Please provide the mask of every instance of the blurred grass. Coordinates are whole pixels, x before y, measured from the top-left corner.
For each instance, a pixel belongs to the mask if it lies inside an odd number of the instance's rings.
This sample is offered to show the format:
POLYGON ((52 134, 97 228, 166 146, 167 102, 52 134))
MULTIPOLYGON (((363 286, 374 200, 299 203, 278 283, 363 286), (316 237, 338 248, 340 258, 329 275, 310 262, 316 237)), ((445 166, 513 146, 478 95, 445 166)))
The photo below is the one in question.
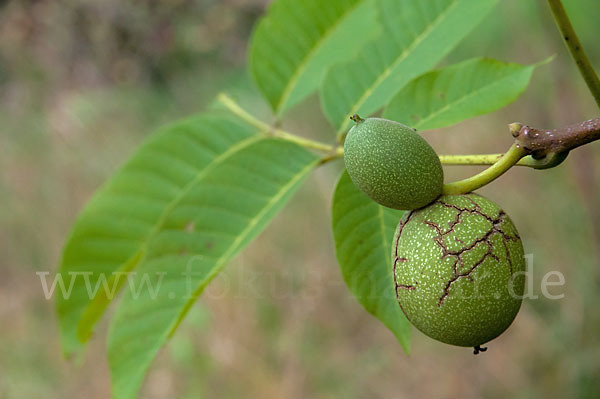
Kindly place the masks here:
MULTIPOLYGON (((335 260, 329 221, 330 198, 340 162, 318 170, 271 227, 216 279, 152 368, 142 394, 143 398, 254 397, 274 398, 485 397, 600 397, 600 289, 600 178, 600 143, 575 150, 561 167, 546 171, 516 169, 480 192, 503 205, 519 228, 528 254, 533 255, 533 288, 537 299, 527 300, 513 327, 491 344, 488 352, 475 358, 469 350, 441 345, 414 331, 413 355, 406 357, 390 332, 362 310, 345 288, 335 260), (545 272, 557 270, 565 274, 565 287, 550 287, 550 293, 565 293, 563 300, 544 299, 539 288, 545 272)), ((81 367, 62 359, 52 301, 45 301, 36 271, 55 272, 63 240, 78 210, 142 139, 160 125, 205 108, 220 89, 232 90, 242 103, 266 118, 271 118, 244 71, 246 42, 254 19, 264 10, 267 0, 129 1, 7 1, 0 5, 0 341, 0 398, 106 398, 110 390, 104 348, 106 321, 101 326, 81 367)), ((599 115, 564 47, 543 1, 534 1, 505 1, 448 59, 446 63, 481 55, 531 64, 557 53, 557 59, 535 73, 531 88, 518 102, 499 112, 441 131, 423 133, 439 153, 500 152, 511 143, 505 125, 516 120, 541 127, 559 126, 599 115)), ((564 1, 593 63, 600 69, 600 52, 596 45, 600 4, 595 0, 564 1)), ((321 113, 315 96, 288 114, 285 123, 289 130, 331 141, 334 135, 321 113)), ((446 168, 447 180, 464 177, 480 169, 469 167, 446 168)))

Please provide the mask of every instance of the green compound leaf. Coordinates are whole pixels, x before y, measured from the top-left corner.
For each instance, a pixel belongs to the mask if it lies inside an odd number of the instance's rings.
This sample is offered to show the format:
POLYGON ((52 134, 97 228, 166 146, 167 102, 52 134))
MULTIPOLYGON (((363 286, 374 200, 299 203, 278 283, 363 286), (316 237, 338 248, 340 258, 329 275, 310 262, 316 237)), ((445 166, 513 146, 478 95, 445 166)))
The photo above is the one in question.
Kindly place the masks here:
POLYGON ((293 143, 273 138, 237 120, 224 116, 202 115, 164 129, 143 145, 134 155, 90 201, 76 223, 64 251, 60 274, 65 279, 75 276, 70 296, 57 295, 57 305, 64 347, 67 352, 74 352, 91 335, 93 327, 120 288, 124 288, 124 297, 111 324, 109 340, 109 359, 115 397, 122 398, 134 397, 152 358, 206 286, 233 256, 259 234, 319 161, 315 155, 293 143))
POLYGON ((387 104, 400 89, 412 79, 430 70, 464 38, 493 8, 499 0, 378 0, 383 31, 380 37, 364 46, 358 57, 348 62, 334 65, 325 76, 321 90, 322 107, 330 122, 338 129, 338 133, 346 131, 350 122, 349 117, 356 113, 365 118, 387 104))
POLYGON ((398 121, 420 130, 433 129, 449 126, 470 118, 497 110, 513 102, 524 92, 530 81, 535 65, 523 65, 511 63, 504 63, 496 60, 477 58, 427 73, 409 83, 394 98, 383 113, 385 118, 398 121))
POLYGON ((317 89, 327 68, 334 63, 347 60, 356 55, 359 48, 379 33, 375 0, 276 0, 271 5, 266 16, 261 19, 252 36, 249 51, 249 65, 250 71, 258 87, 278 115, 295 105, 317 89))
POLYGON ((399 220, 403 212, 378 205, 356 188, 345 170, 339 180, 334 193, 332 211, 332 223, 337 257, 345 282, 352 293, 366 310, 378 319, 392 331, 406 352, 410 351, 410 325, 397 303, 392 272, 391 251, 394 233, 399 220))

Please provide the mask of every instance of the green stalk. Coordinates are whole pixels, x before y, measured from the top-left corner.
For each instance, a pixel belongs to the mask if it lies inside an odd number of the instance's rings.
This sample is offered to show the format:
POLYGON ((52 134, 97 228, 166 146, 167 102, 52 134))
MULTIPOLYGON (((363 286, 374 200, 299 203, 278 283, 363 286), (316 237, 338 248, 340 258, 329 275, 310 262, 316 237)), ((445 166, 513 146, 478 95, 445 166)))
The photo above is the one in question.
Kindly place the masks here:
POLYGON ((439 158, 442 164, 447 165, 492 165, 498 161, 504 154, 489 154, 467 155, 439 155, 439 158))
POLYGON ((562 4, 561 0, 547 0, 552 12, 556 23, 562 35, 564 41, 571 55, 597 104, 600 108, 600 81, 585 52, 562 4))
MULTIPOLYGON (((444 192, 470 192, 492 181, 514 165, 523 166, 539 169, 554 167, 563 161, 569 151, 558 154, 552 154, 542 159, 535 159, 524 152, 520 146, 515 145, 505 154, 482 154, 460 155, 439 155, 441 163, 445 165, 493 165, 479 174, 467 179, 449 184, 444 186, 444 192)), ((342 144, 335 146, 301 137, 278 128, 273 127, 251 115, 229 96, 223 93, 217 97, 217 101, 235 115, 264 133, 288 141, 293 142, 305 148, 311 149, 326 153, 321 160, 321 165, 343 157, 344 149, 342 144)))
POLYGON ((469 178, 444 185, 442 193, 445 194, 462 194, 471 192, 488 184, 503 174, 513 166, 517 164, 523 157, 527 155, 526 150, 517 144, 513 144, 505 154, 491 166, 485 170, 469 178))
MULTIPOLYGON (((495 154, 479 154, 457 155, 439 155, 440 162, 444 165, 449 166, 484 166, 493 165, 501 159, 505 155, 501 153, 495 154)), ((515 166, 522 166, 537 169, 542 169, 559 164, 553 160, 552 164, 550 164, 548 159, 538 160, 530 156, 525 156, 516 163, 515 166)), ((344 150, 341 146, 336 148, 336 150, 322 159, 322 163, 326 163, 343 157, 344 153, 344 150)), ((565 158, 563 157, 561 161, 565 158)))
POLYGON ((218 95, 217 100, 219 102, 235 115, 263 132, 271 135, 297 144, 303 147, 320 151, 329 152, 333 152, 336 147, 324 143, 304 138, 285 131, 281 129, 270 126, 264 122, 256 118, 250 114, 240 106, 232 98, 225 94, 222 93, 218 95))

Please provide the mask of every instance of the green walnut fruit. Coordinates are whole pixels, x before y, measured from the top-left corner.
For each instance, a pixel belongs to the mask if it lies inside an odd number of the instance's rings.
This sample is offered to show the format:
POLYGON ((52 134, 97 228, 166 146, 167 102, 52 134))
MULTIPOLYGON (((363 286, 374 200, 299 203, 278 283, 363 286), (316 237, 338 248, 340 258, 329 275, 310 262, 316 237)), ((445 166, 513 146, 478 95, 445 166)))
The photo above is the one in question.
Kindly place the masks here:
POLYGON ((475 353, 481 350, 479 346, 495 338, 508 328, 518 313, 522 300, 525 282, 524 272, 525 266, 523 246, 516 228, 505 212, 494 202, 475 194, 442 196, 426 208, 405 213, 398 224, 392 247, 393 271, 397 300, 408 320, 423 333, 445 343, 460 346, 476 347, 475 353))
POLYGON ((420 208, 432 202, 441 194, 443 183, 443 170, 439 158, 433 149, 415 130, 397 122, 379 118, 360 119, 356 114, 353 119, 357 124, 350 129, 344 144, 344 160, 347 171, 355 185, 377 203, 394 209, 409 210, 420 208))

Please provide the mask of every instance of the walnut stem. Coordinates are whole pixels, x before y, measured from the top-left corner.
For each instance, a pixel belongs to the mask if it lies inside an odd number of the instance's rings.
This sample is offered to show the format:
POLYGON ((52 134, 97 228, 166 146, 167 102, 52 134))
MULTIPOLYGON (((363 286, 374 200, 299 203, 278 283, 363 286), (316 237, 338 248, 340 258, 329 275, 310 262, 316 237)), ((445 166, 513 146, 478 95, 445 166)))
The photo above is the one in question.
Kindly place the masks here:
POLYGON ((509 125, 509 129, 515 140, 510 149, 491 166, 478 174, 469 178, 443 185, 443 194, 462 194, 470 192, 488 184, 522 161, 524 157, 529 156, 528 166, 539 169, 545 169, 557 166, 565 159, 570 150, 600 139, 600 117, 576 124, 549 130, 535 128, 516 122, 509 125))
POLYGON ((510 124, 511 131, 517 143, 524 147, 527 153, 538 159, 553 153, 557 154, 567 152, 573 149, 596 140, 600 139, 600 118, 595 118, 583 122, 558 128, 548 130, 535 128, 518 123, 510 124))

